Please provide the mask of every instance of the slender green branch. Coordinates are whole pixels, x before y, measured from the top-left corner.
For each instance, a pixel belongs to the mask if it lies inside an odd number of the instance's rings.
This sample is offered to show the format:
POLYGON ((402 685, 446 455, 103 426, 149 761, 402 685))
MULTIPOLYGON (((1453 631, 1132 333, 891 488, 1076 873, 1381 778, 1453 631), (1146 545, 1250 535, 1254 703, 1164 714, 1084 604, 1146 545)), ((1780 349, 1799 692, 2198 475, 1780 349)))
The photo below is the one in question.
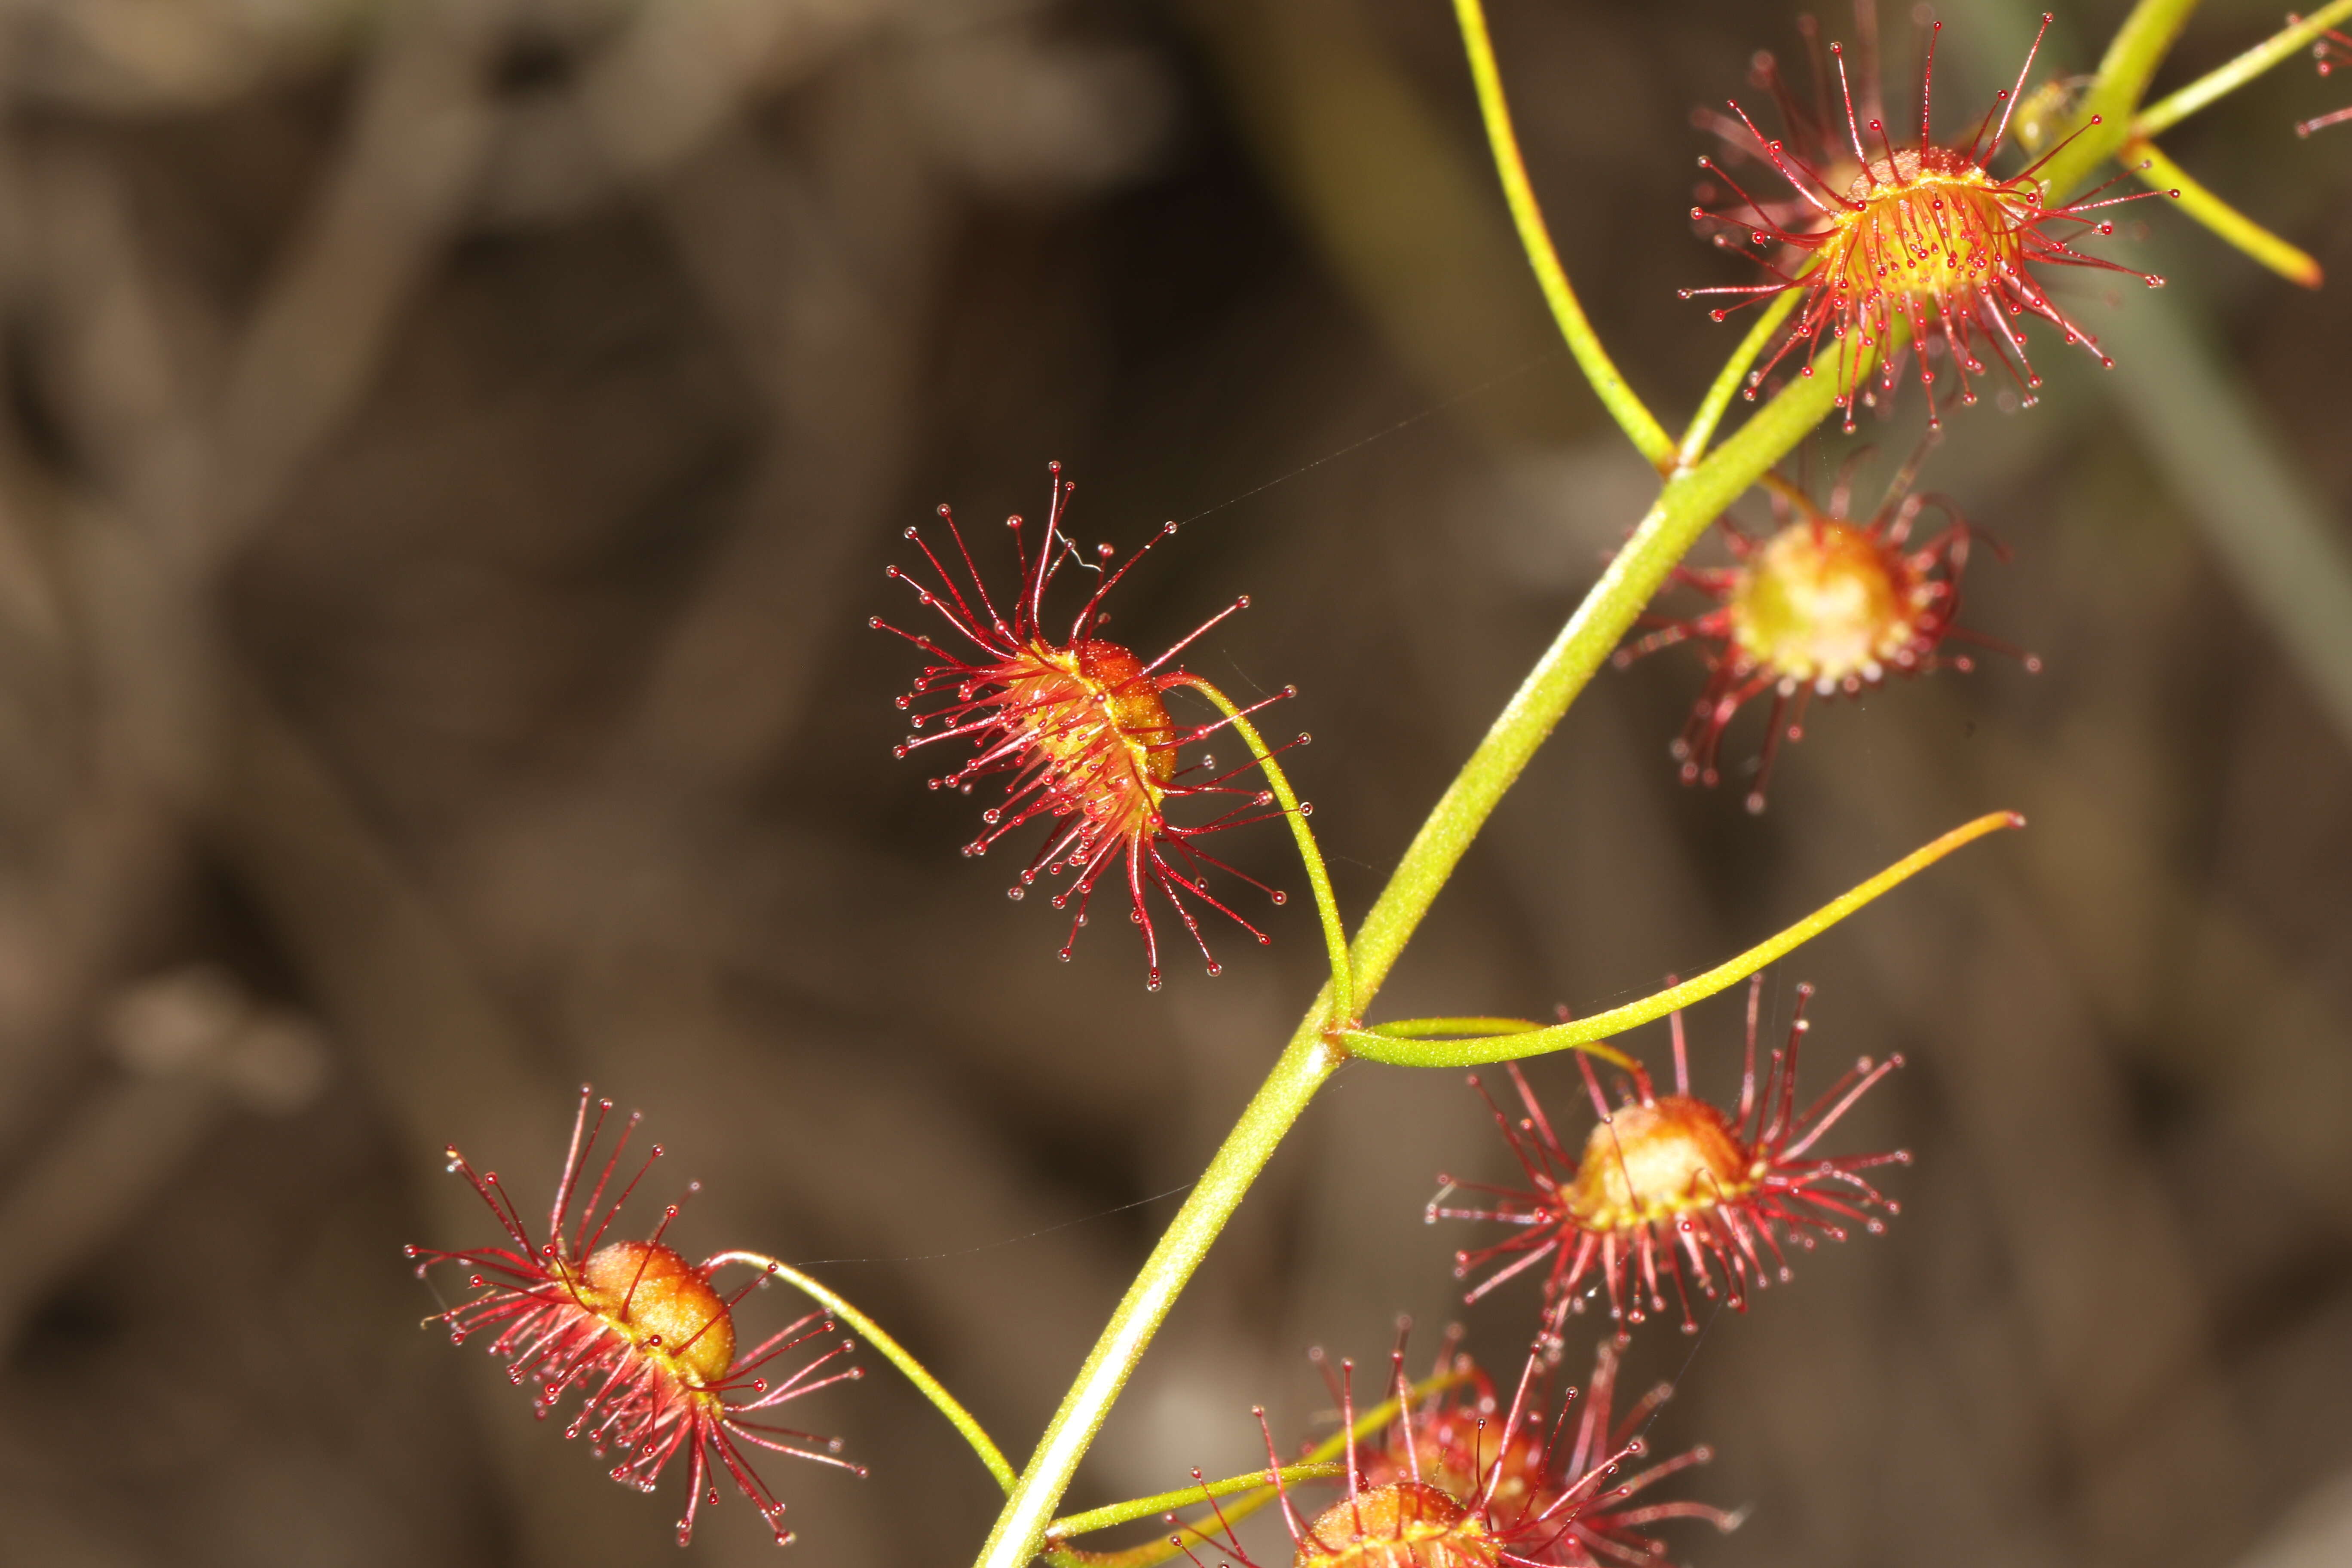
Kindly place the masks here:
POLYGON ((2068 133, 2073 137, 2041 164, 2035 176, 2044 189, 2063 196, 2077 189, 2097 165, 2115 153, 2133 130, 2133 121, 2150 80, 2197 5, 2197 0, 2140 0, 2110 42, 2093 83, 2075 113, 2068 133))
MULTIPOLYGON (((1213 1482, 1198 1483, 1188 1489, 1108 1506, 1057 1520, 1047 1531, 1046 1542, 1053 1546, 1076 1536, 1239 1492, 1248 1494, 1221 1510, 1224 1521, 1237 1523, 1280 1496, 1263 1469, 1213 1482)), ((1380 1433, 1399 1414, 1400 1403, 1393 1395, 1318 1444, 1302 1461, 1277 1472, 1284 1487, 1300 1480, 1333 1479, 1346 1472, 1340 1458, 1351 1445, 1380 1433)), ((1060 1568, 1148 1568, 1172 1556, 1181 1548, 1165 1537, 1121 1552, 1094 1552, 1061 1546, 1048 1556, 1060 1568)), ((1411 1397, 1421 1401, 1468 1379, 1468 1369, 1457 1366, 1411 1385, 1411 1397)), ((1197 1540, 1209 1539, 1199 1519, 1179 1529, 1197 1540)))
MULTIPOLYGON (((1803 289, 1792 288, 1784 290, 1766 305, 1710 387, 1678 447, 1676 459, 1677 469, 1688 469, 1703 457, 1717 426, 1746 379, 1752 364, 1804 296, 1803 289)), ((1808 271, 1816 262, 1817 258, 1807 259, 1808 271)))
MULTIPOLYGON (((1670 475, 1654 505, 1505 708, 1423 825, 1366 920, 1351 950, 1356 1007, 1366 1007, 1490 813, 1683 555, 1717 516, 1829 413, 1840 387, 1869 374, 1874 353, 1840 376, 1835 345, 1701 462, 1670 475)), ((1320 995, 1107 1324, 998 1518, 978 1561, 982 1568, 1024 1568, 1043 1544, 1051 1512, 1159 1325, 1281 1139, 1345 1054, 1322 1037, 1331 997, 1320 995)), ((1525 181, 1482 15, 1475 0, 1455 0, 1483 110, 1520 230, 1564 332, 1612 412, 1650 460, 1671 471, 1675 447, 1602 354, 1558 265, 1525 181)), ((2088 115, 2104 116, 2105 132, 2062 149, 2043 173, 2053 188, 2069 189, 2114 147, 2194 0, 2143 0, 2117 36, 2088 99, 2088 115)), ((1409 1043, 1367 1032, 1355 1037, 1367 1052, 1406 1049, 1409 1043)), ((1899 320, 1876 348, 1893 353, 1906 335, 1899 320)), ((1623 1027, 1633 1019, 1601 1014, 1584 1026, 1623 1027)))
POLYGON ((1573 290, 1552 242, 1525 169, 1480 0, 1455 0, 1455 8, 1486 133, 1514 223, 1537 279, 1565 341, 1602 404, 1643 457, 1664 473, 1675 464, 1675 443, 1625 381, 1600 341, 1573 290))
POLYGON ((709 1261, 709 1268, 738 1263, 785 1280, 824 1307, 835 1319, 847 1324, 894 1364, 957 1429, 1003 1489, 1010 1492, 1018 1481, 1013 1467, 974 1416, 912 1355, 874 1321, 825 1285, 779 1260, 756 1252, 737 1250, 719 1253, 709 1261))
POLYGON ((2136 139, 2126 142, 2119 154, 2137 178, 2153 189, 2169 192, 2186 213, 2235 247, 2286 279, 2305 288, 2317 289, 2324 281, 2323 268, 2315 258, 2244 216, 2199 182, 2152 143, 2136 139))
POLYGON ((1311 886, 1324 933, 1331 969, 1330 1020, 1342 1026, 1354 1018, 1352 1000, 1354 991, 1345 923, 1339 910, 1325 862, 1308 822, 1312 808, 1299 800, 1275 756, 1240 709, 1216 687, 1199 676, 1186 673, 1172 682, 1198 691, 1221 710, 1252 752, 1291 828, 1311 886))
POLYGON ((1737 984, 1959 847, 1994 831, 2025 826, 2022 816, 2005 812, 1986 815, 1946 834, 1754 948, 1697 976, 1641 1000, 1581 1019, 1529 1031, 1499 1032, 1486 1038, 1406 1041, 1390 1033, 1368 1030, 1349 1031, 1342 1039, 1352 1053, 1366 1058, 1403 1066, 1458 1068, 1528 1057, 1567 1048, 1590 1048, 1590 1044, 1673 1012, 1737 984))
POLYGON ((2352 0, 2336 0, 2141 111, 2130 123, 2130 135, 2140 140, 2155 136, 2297 54, 2335 26, 2352 16, 2352 0))
MULTIPOLYGON (((1351 947, 1356 1007, 1364 1009, 1496 805, 1680 559, 1712 520, 1828 414, 1837 395, 1838 346, 1817 357, 1814 374, 1798 377, 1697 467, 1667 481, 1657 502, 1507 706, 1406 851, 1351 947)), ((1287 1130, 1347 1054, 1322 1037, 1331 1001, 1328 990, 1314 1002, 1282 1055, 1119 1303, 1034 1453, 977 1561, 981 1568, 1024 1568, 1039 1550, 1052 1510, 1160 1322, 1287 1130)), ((1881 340, 1888 353, 1906 341, 1900 320, 1881 340)), ((1868 374, 1873 362, 1866 353, 1853 374, 1868 374)))
MULTIPOLYGON (((1392 1021, 1370 1026, 1361 1032, 1393 1040, 1459 1039, 1476 1037, 1516 1036, 1543 1031, 1553 1026, 1531 1020, 1497 1017, 1430 1017, 1392 1021)), ((1580 1042, 1577 1048, 1630 1071, 1635 1063, 1624 1054, 1596 1041, 1580 1042)))

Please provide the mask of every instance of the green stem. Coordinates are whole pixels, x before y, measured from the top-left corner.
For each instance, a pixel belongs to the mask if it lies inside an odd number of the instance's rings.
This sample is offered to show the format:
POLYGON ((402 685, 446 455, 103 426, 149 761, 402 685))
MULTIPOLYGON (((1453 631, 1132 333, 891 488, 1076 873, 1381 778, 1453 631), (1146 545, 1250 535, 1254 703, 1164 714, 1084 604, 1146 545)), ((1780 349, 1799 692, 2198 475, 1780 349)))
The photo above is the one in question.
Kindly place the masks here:
POLYGON ((2168 192, 2185 212, 2232 246, 2284 278, 2305 288, 2317 289, 2324 281, 2323 268, 2315 258, 2244 216, 2195 179, 2152 143, 2136 138, 2126 142, 2118 153, 2136 177, 2152 189, 2168 192))
MULTIPOLYGON (((1515 693, 1419 830, 1351 945, 1354 1006, 1366 1008, 1489 815, 1676 564, 1715 518, 1823 419, 1844 384, 1856 384, 1906 340, 1900 319, 1841 377, 1836 344, 1696 466, 1672 472, 1652 509, 1515 693)), ((1024 1471, 979 1558, 981 1568, 1022 1568, 1039 1550, 1052 1509, 1160 1323, 1281 1138, 1345 1054, 1321 1033, 1328 994, 1314 1006, 1109 1321, 1024 1471)), ((1474 0, 1456 3, 1495 154, 1522 236, 1565 335, 1604 401, 1646 458, 1670 467, 1674 447, 1618 375, 1593 337, 1546 237, 1510 130, 1482 13, 1474 0)), ((2142 0, 2114 40, 2084 109, 2103 123, 2053 156, 2042 174, 2052 189, 2069 190, 2121 143, 2128 119, 2195 0, 2142 0)), ((1586 1029, 1620 1029, 1636 1021, 1622 1009, 1566 1026, 1553 1038, 1563 1047, 1586 1029)), ((1705 991, 1706 977, 1650 1000, 1653 1017, 1705 991)), ((1366 1055, 1403 1051, 1399 1041, 1365 1031, 1350 1039, 1366 1055)), ((1430 1045, 1428 1055, 1463 1051, 1459 1042, 1430 1045)), ((1508 1054, 1518 1054, 1529 1042, 1512 1037, 1508 1054)))
MULTIPOLYGON (((1364 1009, 1483 825, 1551 731, 1657 593, 1671 571, 1716 518, 1828 415, 1838 394, 1839 347, 1833 344, 1815 359, 1811 374, 1799 376, 1696 467, 1668 479, 1655 503, 1518 689, 1424 822, 1360 929, 1353 949, 1359 1007, 1364 1009)), ((1883 337, 1883 352, 1891 353, 1906 339, 1900 319, 1883 337)), ((1866 352, 1851 369, 1856 384, 1870 374, 1874 358, 1866 352)))
POLYGON ((1525 167, 1505 95, 1480 0, 1455 0, 1455 12, 1468 58, 1480 112, 1515 226, 1541 289, 1565 341, 1601 403, 1643 458, 1664 473, 1674 467, 1677 453, 1673 439, 1624 380, 1598 338, 1570 284, 1553 245, 1525 167))
POLYGON ((2133 120, 2150 81, 2199 0, 2140 0, 2110 42, 2093 84, 2077 110, 2072 129, 2079 132, 2039 167, 2035 176, 2045 190, 2063 196, 2078 189, 2096 165, 2114 154, 2133 132, 2133 120))
POLYGON ((1317 1001, 1118 1306, 1032 1456, 978 1559, 989 1568, 1022 1568, 1038 1552, 1054 1509, 1129 1375, 1190 1278, 1296 1119, 1347 1055, 1324 1038, 1323 1019, 1329 1016, 1328 993, 1317 1001))
POLYGON ((1331 970, 1330 1019, 1340 1024, 1354 1020, 1352 1002, 1353 989, 1345 925, 1338 909, 1326 865, 1307 819, 1312 808, 1300 801, 1271 751, 1238 707, 1218 689, 1200 676, 1185 673, 1170 681, 1196 690, 1217 707, 1251 751, 1288 821, 1309 880, 1325 936, 1331 970))
POLYGON ((1517 1058, 1569 1048, 1591 1049, 1591 1044, 1673 1012, 1738 983, 1958 848, 1997 830, 2025 826, 2022 816, 2005 812, 1986 815, 1943 836, 1755 947, 1703 973, 1636 1002, 1561 1025, 1497 1033, 1483 1038, 1433 1040, 1403 1037, 1395 1028, 1349 1031, 1341 1037, 1351 1054, 1396 1066, 1458 1068, 1517 1058))
POLYGON ((716 1255, 706 1267, 714 1268, 730 1263, 745 1265, 788 1282, 824 1307, 835 1319, 849 1325, 897 1366, 966 1440, 1003 1489, 1011 1492, 1018 1479, 1011 1464, 971 1414, 919 1362, 873 1320, 824 1284, 779 1260, 756 1252, 735 1249, 716 1255))
POLYGON ((2143 110, 2131 121, 2130 135, 2139 139, 2151 138, 2294 56, 2338 23, 2352 17, 2352 0, 2336 0, 2143 110))
MULTIPOLYGON (((1677 449, 1676 468, 1688 469, 1705 455, 1709 441, 1752 365, 1775 333, 1804 297, 1806 290, 1790 287, 1767 304, 1710 387, 1677 449)), ((1815 263, 1808 259, 1807 270, 1815 263)))
MULTIPOLYGON (((1645 457, 1670 475, 1654 505, 1513 696, 1422 826, 1350 949, 1355 1007, 1365 1008, 1495 806, 1679 561, 1716 517, 1828 415, 1843 384, 1855 384, 1871 372, 1871 353, 1840 377, 1836 345, 1695 467, 1675 469, 1675 447, 1614 370, 1567 284, 1527 182, 1477 0, 1455 0, 1483 115, 1521 238, 1564 334, 1603 402, 1645 457)), ((1322 1029, 1332 999, 1328 991, 1315 1004, 1111 1317, 1017 1483, 978 1561, 982 1568, 1024 1568, 1043 1544, 1052 1510, 1157 1328, 1286 1132, 1347 1054, 1322 1029)), ((2042 172, 2052 188, 2069 189, 2121 142, 2131 112, 2195 0, 2142 0, 2113 43, 2084 108, 2105 122, 2056 154, 2042 172)), ((1397 1038, 1366 1031, 1350 1037, 1367 1054, 1407 1048, 1397 1038)), ((1883 335, 1878 353, 1894 353, 1906 337, 1900 321, 1883 335)), ((1582 1022, 1607 1030, 1632 1023, 1621 1011, 1582 1022)), ((1671 993, 1651 1000, 1662 1012, 1676 1005, 1671 993)), ((1460 1049, 1459 1043, 1432 1042, 1427 1050, 1460 1049)))
MULTIPOLYGON (((1667 480, 1656 503, 1504 710, 1417 834, 1350 948, 1357 1008, 1366 1008, 1406 942, 1506 791, 1700 533, 1830 412, 1838 393, 1838 349, 1834 345, 1696 468, 1667 480)), ((1038 1552, 1052 1512, 1118 1394, 1174 1301, 1293 1121, 1348 1054, 1323 1033, 1330 1000, 1328 990, 1310 1007, 1286 1049, 1118 1306, 1041 1440, 978 1558, 979 1568, 1024 1568, 1038 1552)), ((1882 338, 1885 353, 1904 342, 1900 321, 1882 338)), ((1867 354, 1853 370, 1857 380, 1872 369, 1867 354)))

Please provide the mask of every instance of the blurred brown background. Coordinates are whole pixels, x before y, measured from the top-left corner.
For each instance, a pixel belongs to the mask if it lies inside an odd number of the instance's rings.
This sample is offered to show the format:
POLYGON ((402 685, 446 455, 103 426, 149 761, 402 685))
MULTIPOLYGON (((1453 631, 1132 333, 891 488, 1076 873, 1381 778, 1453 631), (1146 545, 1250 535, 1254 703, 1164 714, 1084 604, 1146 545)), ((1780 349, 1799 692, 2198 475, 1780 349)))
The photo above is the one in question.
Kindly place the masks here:
MULTIPOLYGON (((1124 921, 1098 921, 1064 967, 1054 914, 957 854, 976 811, 890 759, 911 652, 865 622, 908 606, 880 570, 938 501, 975 521, 1042 505, 1047 458, 1070 465, 1080 537, 1133 543, 1164 518, 1198 519, 1119 592, 1119 634, 1157 649, 1239 591, 1255 599, 1192 661, 1237 694, 1298 683, 1299 778, 1352 911, 1646 499, 1645 479, 1557 351, 1484 163, 1446 7, 1422 0, 11 0, 0 23, 0 1561, 68 1565, 667 1563, 677 1501, 614 1488, 478 1352, 448 1348, 399 1246, 485 1244, 489 1219, 441 1166, 450 1139, 538 1203, 581 1080, 646 1110, 672 1182, 704 1180, 682 1241, 806 1259, 923 1353, 1017 1455, 1315 984, 1320 952, 1303 896, 1275 916, 1271 951, 1219 931, 1220 980, 1179 959, 1153 997, 1124 921)), ((2352 289, 2294 290, 2147 203, 2107 249, 2171 275, 2162 294, 2096 275, 2060 282, 2121 369, 2039 341, 2044 405, 1967 413, 1927 474, 2017 553, 1974 563, 1968 622, 2041 652, 1821 710, 1761 819, 1675 784, 1664 747, 1700 675, 1685 651, 1599 681, 1502 812, 1380 1003, 1382 1013, 1599 1006, 1741 945, 1965 816, 2013 805, 2036 826, 1970 851, 1783 968, 1820 982, 1814 1068, 1899 1048, 1913 1062, 1854 1116, 1841 1145, 1915 1147, 1890 1234, 1831 1250, 1702 1341, 1655 1441, 1722 1451, 1685 1491, 1755 1510, 1738 1536, 1683 1539, 1698 1564, 2310 1564, 2352 1561, 2352 289)), ((1402 1310, 1433 1341, 1460 1234, 1419 1224, 1434 1170, 1496 1171, 1500 1147, 1458 1077, 1356 1068, 1316 1105, 1154 1350, 1072 1500, 1081 1506, 1252 1463, 1255 1401, 1293 1437, 1319 1429, 1308 1343, 1378 1359, 1402 1310)), ((1741 93, 1753 48, 1796 49, 1780 7, 1499 0, 1493 18, 1535 172, 1570 265, 1634 384, 1675 424, 1733 342, 1674 289, 1742 276, 1690 232, 1696 106, 1741 93)), ((808 1563, 964 1562, 992 1512, 985 1475, 882 1364, 796 1412, 875 1466, 866 1482, 775 1460, 808 1563)), ((2167 139, 2189 167, 2352 279, 2352 131, 2298 142, 2287 126, 2343 97, 2297 63, 2167 139)), ((1990 1, 1948 10, 1944 123, 1972 116, 2022 52, 2031 17, 1990 1)), ((2276 24, 2275 5, 2209 5, 2158 86, 2220 61, 2276 24)), ((730 1495, 691 1548, 701 1562, 768 1561, 765 1531, 730 1495)), ((1693 1019, 1701 1082, 1729 1089, 1738 1015, 1727 1002, 1693 1019)), ((2086 69, 2122 5, 2081 0, 2044 58, 2086 69)), ((1507 1361, 1531 1303, 1517 1292, 1469 1313, 1475 1344, 1507 1361)), ((1220 846, 1303 895, 1276 827, 1220 846)), ((1919 428, 1910 395, 1862 439, 1900 452, 1919 428)), ((1652 1331, 1635 1375, 1683 1372, 1687 1344, 1652 1331)), ((1890 87, 1910 80, 1908 26, 1890 16, 1890 87)))

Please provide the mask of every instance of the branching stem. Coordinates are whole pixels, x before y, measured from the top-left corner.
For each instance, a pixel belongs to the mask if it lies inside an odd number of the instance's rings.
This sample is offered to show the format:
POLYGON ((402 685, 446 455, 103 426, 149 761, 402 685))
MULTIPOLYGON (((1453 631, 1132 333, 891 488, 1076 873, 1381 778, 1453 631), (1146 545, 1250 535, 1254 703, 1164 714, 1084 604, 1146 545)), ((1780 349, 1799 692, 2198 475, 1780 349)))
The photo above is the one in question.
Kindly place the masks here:
MULTIPOLYGON (((1898 352, 1908 333, 1899 318, 1859 363, 1840 364, 1834 344, 1728 437, 1690 466, 1608 359, 1568 283, 1528 183, 1478 0, 1455 3, 1487 132, 1516 224, 1564 337, 1613 417, 1666 479, 1654 504, 1511 698, 1416 835, 1349 947, 1353 1008, 1365 1009, 1488 816, 1672 571, 1714 520, 1829 414, 1841 385, 1859 384, 1879 355, 1898 352)), ((1348 1055, 1326 1032, 1336 998, 1325 988, 1112 1315, 1020 1478, 977 1561, 981 1568, 1024 1568, 1041 1551, 1055 1507, 1158 1327, 1297 1117, 1348 1055)), ((2148 81, 2193 7, 2195 0, 2140 0, 2110 46, 2077 122, 2100 122, 2052 157, 2039 173, 2047 188, 2068 192, 2122 144, 2148 81)), ((1803 938, 1788 934, 1684 986, 1634 1005, 1664 1013, 1767 948, 1773 957, 1803 938)), ((1603 1033, 1640 1021, 1622 1010, 1532 1034, 1568 1047, 1581 1027, 1603 1033)), ((1364 1030, 1348 1037, 1366 1054, 1403 1052, 1410 1041, 1364 1030)), ((1416 1047, 1434 1057, 1475 1047, 1474 1042, 1427 1040, 1416 1047)), ((1528 1034, 1510 1034, 1500 1055, 1525 1054, 1528 1034)), ((1958 831, 2007 826, 2006 815, 1958 831)), ((1907 861, 1882 877, 1908 876, 1907 861)), ((1813 919, 1836 919, 1834 903, 1813 919)))
MULTIPOLYGON (((1840 346, 1833 346, 1697 466, 1668 479, 1651 510, 1511 699, 1408 847, 1350 948, 1355 1008, 1366 1007, 1491 812, 1684 555, 1717 515, 1828 414, 1837 395, 1840 346)), ((1276 1063, 1118 1304, 1045 1433, 977 1560, 981 1568, 1024 1568, 1040 1549, 1053 1510, 1158 1327, 1293 1122, 1348 1053, 1325 1033, 1333 1001, 1328 986, 1306 1015, 1276 1063)), ((1881 340, 1888 353, 1906 340, 1900 320, 1881 340)), ((1857 379, 1872 368, 1868 358, 1853 369, 1857 379)))

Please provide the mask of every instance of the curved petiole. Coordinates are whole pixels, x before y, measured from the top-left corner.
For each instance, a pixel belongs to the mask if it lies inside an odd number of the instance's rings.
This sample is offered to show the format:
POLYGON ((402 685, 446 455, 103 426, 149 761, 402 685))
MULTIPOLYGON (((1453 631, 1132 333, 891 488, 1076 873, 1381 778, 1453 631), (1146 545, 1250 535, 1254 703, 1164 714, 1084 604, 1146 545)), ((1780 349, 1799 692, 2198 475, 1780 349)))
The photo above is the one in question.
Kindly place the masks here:
POLYGON ((2137 139, 2126 142, 2117 156, 2144 185, 2174 195, 2182 210, 2226 242, 2287 279, 2307 289, 2318 289, 2324 281, 2323 268, 2312 256, 2246 216, 2200 183, 2151 142, 2137 139))
POLYGON ((1418 1039, 1372 1029, 1350 1031, 1339 1042, 1357 1057, 1402 1066, 1458 1068, 1519 1058, 1567 1048, 1580 1048, 1712 995, 1747 977, 1957 849, 1995 831, 2025 826, 2024 817, 2012 811, 1983 816, 1940 837, 1762 943, 1696 977, 1631 1004, 1563 1024, 1466 1039, 1418 1039))
POLYGON ((1454 8, 1467 55, 1481 116, 1516 229, 1558 327, 1597 396, 1643 457, 1664 474, 1676 466, 1676 447, 1672 438, 1625 381, 1601 342, 1574 291, 1552 242, 1525 169, 1480 0, 1455 0, 1454 8))
POLYGON ((732 1250, 715 1255, 705 1267, 715 1268, 731 1263, 751 1268, 787 1282, 823 1306, 832 1316, 854 1329, 903 1373, 962 1436, 1003 1490, 1010 1493, 1017 1482, 1017 1473, 977 1420, 927 1369, 871 1319, 829 1288, 780 1260, 752 1251, 732 1250))
POLYGON ((1188 671, 1168 679, 1167 685, 1192 689, 1216 706, 1250 750, 1290 826, 1309 880, 1323 929, 1331 969, 1330 1017, 1334 1025, 1343 1026, 1353 1020, 1354 991, 1346 928, 1336 903, 1326 864, 1307 820, 1312 809, 1301 803, 1274 755, 1242 710, 1212 683, 1188 671))

